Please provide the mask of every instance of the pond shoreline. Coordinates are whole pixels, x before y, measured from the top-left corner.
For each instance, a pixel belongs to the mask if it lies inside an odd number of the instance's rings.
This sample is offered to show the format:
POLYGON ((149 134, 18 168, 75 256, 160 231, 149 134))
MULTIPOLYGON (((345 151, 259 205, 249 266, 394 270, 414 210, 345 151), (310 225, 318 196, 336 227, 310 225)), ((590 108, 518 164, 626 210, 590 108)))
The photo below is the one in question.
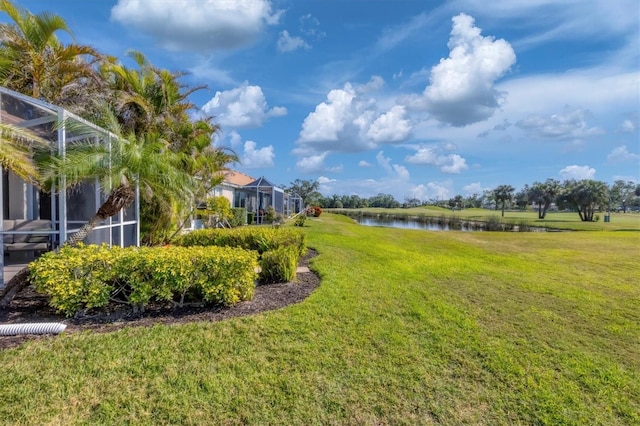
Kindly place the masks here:
POLYGON ((503 222, 498 218, 492 218, 488 221, 467 220, 454 216, 436 216, 382 213, 376 213, 357 211, 347 211, 342 210, 333 212, 350 217, 363 226, 377 226, 410 229, 417 229, 435 231, 492 232, 566 232, 566 230, 555 229, 535 226, 531 226, 524 222, 520 223, 503 222))

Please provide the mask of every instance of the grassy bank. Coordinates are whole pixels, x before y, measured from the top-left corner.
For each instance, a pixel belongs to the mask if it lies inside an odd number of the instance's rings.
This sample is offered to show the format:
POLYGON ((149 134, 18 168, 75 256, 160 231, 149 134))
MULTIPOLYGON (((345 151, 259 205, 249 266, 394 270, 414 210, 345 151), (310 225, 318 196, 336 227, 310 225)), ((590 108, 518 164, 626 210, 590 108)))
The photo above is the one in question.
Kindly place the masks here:
POLYGON ((480 233, 412 231, 357 226, 344 216, 324 215, 307 221, 308 245, 321 252, 312 265, 323 278, 322 286, 303 303, 274 312, 217 323, 127 329, 105 335, 65 335, 0 352, 0 424, 398 424, 631 424, 640 422, 640 296, 638 264, 640 235, 636 232, 559 233, 480 233))
POLYGON ((533 211, 506 211, 505 216, 501 218, 501 211, 473 208, 455 211, 438 207, 417 207, 406 209, 392 209, 374 208, 352 209, 327 209, 327 211, 343 212, 348 215, 358 214, 381 215, 389 217, 438 218, 448 219, 453 218, 462 220, 486 222, 495 218, 501 221, 517 225, 526 224, 532 227, 536 227, 565 230, 613 231, 630 230, 640 231, 640 213, 610 213, 610 222, 604 222, 605 213, 598 213, 599 220, 592 222, 582 222, 577 212, 549 212, 545 219, 538 219, 538 213, 533 211))

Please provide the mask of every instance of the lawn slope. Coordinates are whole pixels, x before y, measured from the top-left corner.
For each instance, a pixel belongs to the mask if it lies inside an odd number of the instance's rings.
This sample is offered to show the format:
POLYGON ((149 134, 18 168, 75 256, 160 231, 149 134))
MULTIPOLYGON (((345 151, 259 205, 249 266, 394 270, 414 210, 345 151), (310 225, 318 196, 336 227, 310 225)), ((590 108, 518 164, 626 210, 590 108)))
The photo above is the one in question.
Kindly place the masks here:
POLYGON ((222 322, 126 329, 110 334, 63 335, 0 352, 0 424, 431 424, 632 424, 640 422, 640 274, 638 266, 640 235, 636 232, 511 233, 430 232, 358 226, 344 216, 324 215, 307 221, 308 245, 320 251, 311 266, 323 277, 321 287, 302 303, 277 311, 222 322))

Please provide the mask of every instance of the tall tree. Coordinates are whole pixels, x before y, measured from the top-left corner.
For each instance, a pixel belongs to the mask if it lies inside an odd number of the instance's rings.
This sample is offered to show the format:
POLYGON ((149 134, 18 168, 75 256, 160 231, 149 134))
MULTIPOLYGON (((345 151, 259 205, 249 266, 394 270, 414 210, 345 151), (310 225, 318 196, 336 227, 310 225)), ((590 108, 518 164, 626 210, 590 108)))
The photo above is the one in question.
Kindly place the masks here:
POLYGON ((516 192, 514 197, 515 201, 515 203, 518 207, 519 209, 526 210, 526 208, 529 202, 529 195, 531 188, 527 185, 525 185, 520 191, 516 192))
POLYGON ((319 185, 318 181, 303 180, 299 179, 296 179, 292 182, 291 182, 289 187, 283 188, 288 192, 293 193, 299 195, 302 199, 304 205, 306 206, 315 201, 320 199, 321 195, 318 191, 319 185))
POLYGON ((101 80, 94 66, 102 57, 94 48, 74 43, 64 45, 57 37, 58 32, 72 34, 65 21, 57 15, 46 13, 35 15, 7 0, 0 0, 0 11, 8 15, 12 22, 0 24, 0 84, 23 94, 61 106, 76 112, 77 107, 88 104, 90 99, 100 92, 101 80))
POLYGON ((189 95, 206 87, 204 86, 189 87, 179 81, 186 73, 174 72, 156 67, 148 61, 144 54, 131 49, 126 55, 136 62, 137 68, 130 68, 120 63, 104 62, 100 69, 103 76, 109 83, 114 95, 114 109, 125 132, 132 132, 137 135, 152 130, 164 135, 170 141, 174 152, 191 150, 190 139, 197 133, 207 130, 209 137, 220 130, 218 126, 212 123, 210 117, 205 117, 195 120, 196 125, 192 126, 192 121, 187 112, 197 110, 196 105, 189 101, 189 95), (200 123, 206 123, 208 129, 203 129, 200 123))
POLYGON ((616 180, 613 184, 610 189, 610 199, 612 204, 614 204, 614 207, 621 206, 624 213, 626 213, 628 204, 631 202, 635 194, 636 186, 634 182, 630 181, 616 180))
POLYGON ((472 194, 472 195, 465 198, 464 203, 467 208, 480 208, 482 205, 482 197, 477 194, 472 194))
MULTIPOLYGON (((201 117, 193 120, 188 113, 198 109, 189 99, 189 95, 203 87, 189 87, 179 82, 184 73, 174 73, 153 66, 140 51, 128 51, 128 56, 135 61, 137 68, 130 68, 116 62, 104 63, 101 68, 101 72, 115 94, 111 104, 125 132, 131 132, 139 137, 149 131, 159 134, 168 141, 170 150, 180 157, 183 168, 196 178, 197 187, 194 194, 195 198, 204 200, 209 190, 221 182, 223 178, 222 172, 226 170, 227 164, 238 161, 235 152, 212 146, 213 139, 220 131, 219 126, 213 122, 213 117, 201 117)), ((174 231, 169 232, 176 222, 180 223, 192 213, 196 199, 183 203, 175 202, 171 204, 153 198, 142 202, 141 216, 145 225, 142 229, 143 242, 152 244, 162 242, 168 238, 174 231)))
POLYGON ((378 194, 369 198, 368 201, 369 206, 373 207, 388 208, 396 208, 400 207, 400 203, 390 194, 378 193, 378 194))
POLYGON ((493 190, 493 194, 496 201, 496 205, 501 202, 502 217, 504 217, 505 206, 507 202, 512 201, 515 189, 512 185, 501 185, 493 190))
POLYGON ((581 181, 569 180, 565 181, 562 186, 562 190, 558 198, 558 202, 561 207, 571 207, 576 209, 582 221, 593 221, 594 213, 599 209, 605 208, 608 204, 609 200, 608 187, 604 182, 586 179, 581 181))
POLYGON ((462 196, 461 195, 457 195, 454 197, 449 199, 448 204, 450 208, 454 209, 459 208, 457 209, 462 209, 464 200, 462 196))
POLYGON ((556 199, 561 189, 561 185, 559 181, 549 178, 544 183, 538 182, 534 182, 530 188, 528 196, 528 201, 537 203, 538 209, 538 219, 544 219, 549 208, 556 199))

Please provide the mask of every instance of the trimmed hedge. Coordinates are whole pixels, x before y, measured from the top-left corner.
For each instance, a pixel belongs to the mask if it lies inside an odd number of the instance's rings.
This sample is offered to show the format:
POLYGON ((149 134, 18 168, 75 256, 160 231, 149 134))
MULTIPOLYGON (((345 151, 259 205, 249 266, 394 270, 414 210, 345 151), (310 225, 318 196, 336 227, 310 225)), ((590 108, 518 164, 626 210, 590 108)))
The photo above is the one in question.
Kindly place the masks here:
POLYGON ((299 230, 262 227, 246 227, 231 229, 210 229, 196 230, 176 238, 175 244, 183 246, 206 246, 237 247, 257 251, 260 256, 261 271, 259 275, 259 282, 288 282, 295 278, 297 266, 299 259, 306 251, 306 241, 304 233, 299 230))
POLYGON ((267 251, 276 249, 282 247, 294 247, 300 255, 304 254, 306 250, 306 244, 305 235, 298 230, 266 227, 244 227, 230 229, 220 228, 216 228, 196 230, 178 237, 174 242, 176 245, 188 247, 193 246, 204 246, 237 247, 257 251, 261 255, 267 251))
POLYGON ((299 257, 298 252, 292 247, 280 247, 266 252, 261 256, 260 263, 261 270, 260 274, 260 281, 265 283, 276 282, 286 282, 291 281, 296 277, 296 273, 299 257))
POLYGON ((105 306, 112 302, 129 304, 142 311, 150 302, 171 302, 179 306, 188 301, 230 305, 252 298, 255 287, 257 260, 257 253, 237 248, 205 247, 160 247, 126 248, 90 245, 74 247, 63 247, 57 252, 46 253, 29 265, 31 282, 37 291, 50 297, 50 304, 64 315, 71 316, 80 311, 105 306))

